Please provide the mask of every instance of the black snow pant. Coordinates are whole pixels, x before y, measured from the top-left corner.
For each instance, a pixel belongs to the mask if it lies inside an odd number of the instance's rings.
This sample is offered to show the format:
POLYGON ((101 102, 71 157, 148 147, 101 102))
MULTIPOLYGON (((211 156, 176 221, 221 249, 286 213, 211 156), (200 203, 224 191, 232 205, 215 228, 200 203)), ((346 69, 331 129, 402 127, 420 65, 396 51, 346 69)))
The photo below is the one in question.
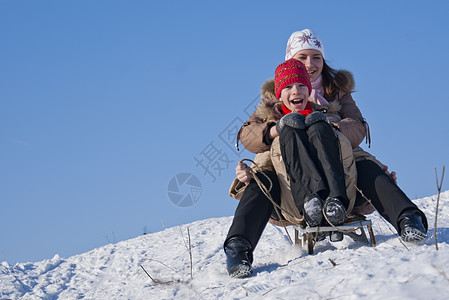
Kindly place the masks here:
POLYGON ((293 198, 299 211, 302 213, 305 199, 312 194, 317 194, 324 200, 328 197, 332 197, 339 198, 346 207, 350 206, 346 193, 345 176, 340 154, 338 138, 335 135, 330 125, 324 121, 320 121, 310 125, 304 129, 297 129, 287 126, 283 128, 280 134, 280 145, 282 157, 290 180, 290 186, 293 198))
MULTIPOLYGON (((274 208, 272 203, 264 194, 259 187, 253 178, 246 187, 235 213, 232 224, 228 232, 224 245, 233 237, 242 237, 249 241, 253 249, 255 248, 270 217, 274 212, 274 208)), ((273 185, 270 194, 274 201, 279 205, 280 203, 280 188, 276 173, 273 171, 263 171, 270 179, 273 185)), ((268 189, 270 184, 266 177, 258 172, 257 176, 268 189)))
MULTIPOLYGON (((358 187, 371 202, 379 213, 399 231, 399 218, 402 213, 407 210, 416 210, 421 214, 426 230, 428 226, 427 220, 425 215, 405 194, 383 170, 375 163, 369 160, 365 160, 356 162, 356 166, 358 175, 357 182, 358 187)), ((357 195, 356 205, 367 200, 358 192, 357 195)))

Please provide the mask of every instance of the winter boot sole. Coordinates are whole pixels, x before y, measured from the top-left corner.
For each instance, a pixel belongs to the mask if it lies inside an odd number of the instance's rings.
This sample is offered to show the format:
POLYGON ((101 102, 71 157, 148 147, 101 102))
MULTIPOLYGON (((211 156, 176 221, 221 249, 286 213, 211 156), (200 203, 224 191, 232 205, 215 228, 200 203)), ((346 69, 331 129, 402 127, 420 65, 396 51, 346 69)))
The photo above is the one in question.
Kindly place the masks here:
POLYGON ((241 264, 237 266, 228 274, 232 277, 235 278, 244 278, 250 276, 253 272, 252 267, 249 265, 245 264, 241 264))
POLYGON ((419 230, 411 227, 405 227, 401 235, 402 240, 408 242, 419 242, 423 240, 427 235, 419 230))

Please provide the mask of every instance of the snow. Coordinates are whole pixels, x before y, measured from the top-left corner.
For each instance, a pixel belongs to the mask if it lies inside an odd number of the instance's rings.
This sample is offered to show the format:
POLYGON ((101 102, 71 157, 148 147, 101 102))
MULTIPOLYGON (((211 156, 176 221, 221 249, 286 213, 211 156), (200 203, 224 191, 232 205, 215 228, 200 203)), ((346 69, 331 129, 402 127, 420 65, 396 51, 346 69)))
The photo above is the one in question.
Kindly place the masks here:
MULTIPOLYGON (((299 245, 291 246, 283 228, 268 224, 254 254, 254 275, 245 279, 232 279, 226 273, 225 257, 222 244, 233 217, 214 218, 199 221, 98 248, 83 254, 61 259, 57 254, 53 258, 37 262, 19 263, 12 267, 5 261, 0 264, 0 299, 209 299, 332 299, 449 299, 449 190, 441 194, 437 231, 439 251, 436 250, 434 238, 434 222, 437 196, 413 200, 427 215, 430 228, 428 238, 420 244, 402 244, 394 233, 394 229, 376 213, 369 216, 372 221, 377 243, 376 247, 354 241, 348 236, 340 243, 318 242, 313 255, 308 255, 299 245), (191 240, 192 268, 189 252, 189 235, 191 240), (144 268, 154 280, 145 273, 144 268)), ((293 236, 292 228, 289 235, 293 236)))

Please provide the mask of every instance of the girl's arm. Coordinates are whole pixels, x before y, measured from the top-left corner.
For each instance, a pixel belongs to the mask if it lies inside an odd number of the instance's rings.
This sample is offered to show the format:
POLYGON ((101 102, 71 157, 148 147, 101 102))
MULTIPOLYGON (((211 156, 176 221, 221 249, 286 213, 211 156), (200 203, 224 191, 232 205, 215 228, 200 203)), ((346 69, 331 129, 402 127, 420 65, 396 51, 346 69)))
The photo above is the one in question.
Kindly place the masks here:
POLYGON ((352 148, 356 148, 362 142, 366 135, 366 128, 364 124, 364 119, 360 111, 352 97, 350 93, 343 95, 340 99, 341 109, 340 111, 341 121, 336 123, 337 128, 348 138, 351 143, 352 148))
POLYGON ((274 122, 262 122, 254 117, 253 114, 248 121, 244 123, 239 133, 239 138, 245 148, 249 151, 253 153, 259 153, 264 152, 269 150, 271 146, 271 139, 272 141, 271 130, 275 124, 274 122))

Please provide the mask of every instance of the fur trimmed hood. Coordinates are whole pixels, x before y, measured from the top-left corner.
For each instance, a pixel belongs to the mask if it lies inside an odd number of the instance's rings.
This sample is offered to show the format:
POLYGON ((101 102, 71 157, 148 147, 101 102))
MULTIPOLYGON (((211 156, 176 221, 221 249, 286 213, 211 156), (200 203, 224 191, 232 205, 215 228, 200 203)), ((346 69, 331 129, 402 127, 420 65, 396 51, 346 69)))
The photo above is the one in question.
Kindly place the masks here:
MULTIPOLYGON (((282 109, 282 102, 277 99, 275 95, 275 83, 274 79, 269 79, 261 86, 261 101, 258 105, 254 114, 255 118, 262 122, 276 122, 283 116, 282 109)), ((331 122, 337 122, 341 119, 338 114, 341 109, 341 104, 337 101, 329 101, 329 106, 321 106, 311 102, 312 108, 316 111, 322 111, 326 113, 331 122)), ((337 76, 342 76, 346 77, 348 84, 348 88, 353 91, 355 84, 353 76, 349 71, 343 70, 337 71, 337 76)))
POLYGON ((352 91, 355 89, 355 81, 353 76, 351 72, 342 69, 342 70, 337 71, 337 76, 344 76, 346 79, 348 83, 348 89, 352 91))

